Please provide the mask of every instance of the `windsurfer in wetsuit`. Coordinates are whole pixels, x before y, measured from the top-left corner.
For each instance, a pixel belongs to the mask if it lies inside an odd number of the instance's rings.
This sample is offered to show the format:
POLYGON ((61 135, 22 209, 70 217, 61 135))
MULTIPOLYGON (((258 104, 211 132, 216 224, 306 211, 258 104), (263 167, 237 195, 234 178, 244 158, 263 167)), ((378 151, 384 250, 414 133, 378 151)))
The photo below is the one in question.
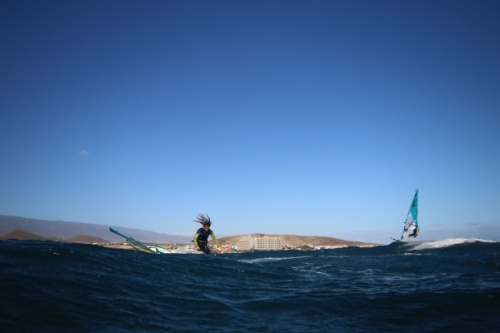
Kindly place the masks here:
POLYGON ((211 221, 208 215, 199 214, 195 221, 200 223, 204 226, 198 229, 194 237, 194 244, 197 251, 202 251, 210 256, 211 252, 208 246, 208 238, 210 235, 218 247, 219 243, 213 232, 210 228, 211 224, 211 221))
POLYGON ((417 226, 413 231, 413 233, 409 235, 408 236, 408 237, 412 237, 416 238, 419 232, 419 228, 417 226))

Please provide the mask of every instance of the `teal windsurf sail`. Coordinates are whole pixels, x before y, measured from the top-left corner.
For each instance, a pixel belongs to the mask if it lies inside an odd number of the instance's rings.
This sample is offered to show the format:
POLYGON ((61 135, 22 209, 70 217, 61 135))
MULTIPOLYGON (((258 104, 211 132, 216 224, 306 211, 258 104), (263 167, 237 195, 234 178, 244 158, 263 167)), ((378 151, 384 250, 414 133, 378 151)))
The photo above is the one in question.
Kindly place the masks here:
POLYGON ((411 238, 416 239, 419 233, 418 216, 418 188, 415 192, 413 199, 406 218, 401 236, 401 241, 409 240, 411 238))

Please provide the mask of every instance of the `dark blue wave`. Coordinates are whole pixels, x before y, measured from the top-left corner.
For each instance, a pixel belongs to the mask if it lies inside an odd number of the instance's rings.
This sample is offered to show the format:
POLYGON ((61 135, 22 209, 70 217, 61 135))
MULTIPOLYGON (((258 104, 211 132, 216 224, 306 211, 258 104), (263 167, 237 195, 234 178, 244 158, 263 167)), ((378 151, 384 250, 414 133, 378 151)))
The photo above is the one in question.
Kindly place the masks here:
POLYGON ((500 320, 498 309, 500 304, 500 243, 474 241, 459 241, 395 244, 373 248, 351 248, 306 252, 294 251, 260 252, 212 256, 198 255, 157 255, 85 245, 36 241, 11 241, 0 242, 0 315, 3 332, 197 332, 203 330, 219 332, 373 332, 399 331, 416 332, 450 331, 457 332, 492 332, 497 330, 500 320))

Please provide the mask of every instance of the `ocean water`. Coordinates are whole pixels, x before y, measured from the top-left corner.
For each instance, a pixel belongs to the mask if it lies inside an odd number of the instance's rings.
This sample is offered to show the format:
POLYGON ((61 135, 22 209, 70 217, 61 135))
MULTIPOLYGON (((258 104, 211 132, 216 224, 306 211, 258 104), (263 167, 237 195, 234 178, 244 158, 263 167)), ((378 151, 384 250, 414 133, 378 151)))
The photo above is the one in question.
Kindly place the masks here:
POLYGON ((351 248, 307 252, 293 251, 261 252, 210 256, 202 255, 153 255, 140 252, 85 245, 40 241, 0 241, 0 328, 4 332, 308 332, 500 332, 500 243, 463 239, 451 239, 441 241, 391 245, 372 248, 351 248))

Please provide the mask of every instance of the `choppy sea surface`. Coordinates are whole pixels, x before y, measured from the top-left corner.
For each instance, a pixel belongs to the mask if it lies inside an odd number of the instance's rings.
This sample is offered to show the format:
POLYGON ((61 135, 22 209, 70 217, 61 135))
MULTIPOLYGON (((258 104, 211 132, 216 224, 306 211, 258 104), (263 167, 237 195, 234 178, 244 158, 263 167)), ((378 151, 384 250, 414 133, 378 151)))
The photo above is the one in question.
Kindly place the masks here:
POLYGON ((2 332, 304 332, 498 332, 500 328, 500 243, 469 239, 450 239, 441 241, 390 245, 373 248, 350 248, 307 252, 293 251, 259 252, 210 256, 202 255, 153 255, 140 252, 85 245, 40 241, 23 241, 9 240, 0 242, 0 325, 2 332))

